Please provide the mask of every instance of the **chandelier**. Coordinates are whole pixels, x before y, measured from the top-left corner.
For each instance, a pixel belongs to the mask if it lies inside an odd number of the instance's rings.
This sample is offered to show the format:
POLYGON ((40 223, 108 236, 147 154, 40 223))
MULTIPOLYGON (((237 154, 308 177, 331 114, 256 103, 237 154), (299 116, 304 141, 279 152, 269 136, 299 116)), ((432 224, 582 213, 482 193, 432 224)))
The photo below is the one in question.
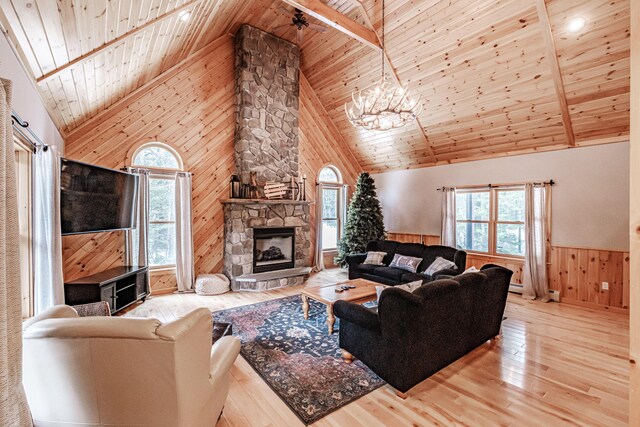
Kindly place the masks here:
POLYGON ((402 127, 415 120, 422 110, 419 96, 412 97, 407 86, 403 87, 398 87, 387 80, 385 73, 384 17, 385 5, 382 0, 382 35, 381 39, 382 45, 382 76, 379 82, 370 88, 352 93, 352 102, 345 104, 345 111, 349 120, 354 127, 371 131, 385 131, 402 127))

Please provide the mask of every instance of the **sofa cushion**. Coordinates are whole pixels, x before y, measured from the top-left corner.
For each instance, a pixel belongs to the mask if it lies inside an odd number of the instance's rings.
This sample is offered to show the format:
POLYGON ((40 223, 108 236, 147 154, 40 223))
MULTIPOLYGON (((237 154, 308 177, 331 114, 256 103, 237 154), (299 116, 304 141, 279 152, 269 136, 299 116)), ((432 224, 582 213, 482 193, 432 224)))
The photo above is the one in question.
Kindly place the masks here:
POLYGON ((402 276, 406 271, 398 268, 390 267, 376 267, 373 273, 379 276, 399 282, 402 276))
MULTIPOLYGON (((446 246, 436 245, 432 245, 430 246, 426 246, 422 255, 424 262, 421 266, 424 270, 429 266, 435 261, 438 256, 451 261, 454 261, 455 254, 459 251, 455 248, 446 246)), ((464 266, 460 267, 464 269, 464 266)))
POLYGON ((386 252, 387 255, 384 257, 383 262, 385 265, 389 265, 395 253, 397 248, 400 243, 396 241, 388 240, 379 240, 377 241, 373 241, 368 243, 366 248, 367 252, 370 251, 386 252))
POLYGON ((397 246, 395 253, 411 257, 422 258, 425 249, 425 245, 418 243, 402 243, 397 246))
POLYGON ((363 263, 365 264, 376 265, 381 266, 379 265, 384 265, 383 260, 386 255, 387 255, 386 252, 374 251, 369 251, 365 260, 363 263))
POLYGON ((419 280, 424 281, 422 282, 428 281, 429 278, 425 275, 420 273, 416 273, 404 272, 404 273, 401 277, 401 282, 404 283, 413 282, 419 280))
POLYGON ((378 265, 366 264, 360 264, 355 267, 357 271, 363 273, 374 274, 375 269, 379 267, 378 265))
POLYGON ((415 273, 417 271, 418 267, 422 261, 422 258, 403 255, 396 253, 392 261, 389 265, 391 267, 399 268, 407 271, 415 273))
POLYGON ((428 266, 424 273, 428 275, 432 276, 439 271, 446 269, 458 269, 454 262, 450 261, 439 256, 437 256, 433 263, 428 266))

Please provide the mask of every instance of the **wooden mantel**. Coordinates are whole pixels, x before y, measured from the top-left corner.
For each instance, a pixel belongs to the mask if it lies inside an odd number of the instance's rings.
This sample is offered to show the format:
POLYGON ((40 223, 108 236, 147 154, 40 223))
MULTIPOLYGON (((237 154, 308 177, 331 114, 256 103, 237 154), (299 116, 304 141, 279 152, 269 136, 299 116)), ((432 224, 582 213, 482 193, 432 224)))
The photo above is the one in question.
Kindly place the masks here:
POLYGON ((238 198, 234 199, 225 199, 221 200, 221 204, 270 204, 274 205, 281 204, 289 204, 310 205, 314 203, 313 201, 302 201, 283 199, 247 199, 238 198))

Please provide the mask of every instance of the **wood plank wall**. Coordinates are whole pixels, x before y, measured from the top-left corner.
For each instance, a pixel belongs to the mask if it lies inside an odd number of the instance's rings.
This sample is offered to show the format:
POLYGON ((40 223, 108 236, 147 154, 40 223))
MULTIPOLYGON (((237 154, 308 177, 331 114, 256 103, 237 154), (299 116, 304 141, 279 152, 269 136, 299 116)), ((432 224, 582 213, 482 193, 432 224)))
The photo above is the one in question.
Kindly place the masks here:
MULTIPOLYGON (((582 248, 551 246, 548 263, 549 288, 560 292, 562 302, 577 305, 621 309, 628 309, 630 305, 629 299, 630 281, 630 265, 628 252, 582 248), (609 290, 601 290, 602 282, 609 282, 609 290)), ((473 266, 480 268, 484 265, 490 263, 503 266, 510 269, 514 272, 512 283, 522 283, 524 260, 513 258, 491 256, 468 253, 467 258, 467 268, 473 266)), ((388 239, 403 242, 415 242, 431 245, 440 243, 439 236, 435 236, 410 233, 399 233, 389 232, 388 239)))
POLYGON ((631 260, 630 261, 630 280, 631 284, 630 301, 630 312, 629 379, 629 426, 640 426, 640 166, 640 114, 640 1, 631 1, 631 73, 631 103, 630 126, 631 130, 630 157, 630 222, 629 227, 631 260))
MULTIPOLYGON (((221 271, 223 260, 223 212, 220 200, 228 197, 229 176, 234 173, 233 140, 235 123, 234 102, 234 59, 232 38, 224 35, 199 52, 69 134, 66 143, 66 157, 111 168, 119 168, 125 165, 135 148, 144 142, 161 141, 173 146, 181 155, 187 169, 193 173, 193 224, 196 274, 221 271)), ((315 200, 316 177, 321 167, 329 162, 335 165, 343 172, 346 183, 353 185, 360 168, 332 123, 306 80, 302 76, 300 94, 300 171, 308 177, 307 200, 315 200)), ((70 280, 124 263, 124 237, 122 232, 68 236, 63 239, 64 267, 65 280, 70 280)), ((174 271, 152 273, 152 291, 156 293, 173 289, 176 285, 174 271)))
POLYGON ((603 250, 552 246, 549 258, 549 288, 560 291, 562 302, 591 306, 590 305, 629 309, 629 253, 618 251, 603 250), (601 282, 609 282, 609 290, 601 290, 601 282))

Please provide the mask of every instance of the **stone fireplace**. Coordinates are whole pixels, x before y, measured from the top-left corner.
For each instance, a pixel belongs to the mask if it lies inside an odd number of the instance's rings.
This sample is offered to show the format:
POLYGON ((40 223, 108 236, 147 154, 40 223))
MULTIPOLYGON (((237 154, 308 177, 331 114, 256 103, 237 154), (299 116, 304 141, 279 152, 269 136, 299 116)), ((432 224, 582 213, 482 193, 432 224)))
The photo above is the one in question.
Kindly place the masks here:
MULTIPOLYGON (((256 172, 259 183, 272 182, 287 183, 299 176, 298 120, 299 96, 299 50, 296 45, 248 25, 243 25, 235 35, 235 83, 236 105, 235 154, 236 171, 244 183, 249 182, 249 172, 256 172)), ((233 290, 262 290, 301 284, 311 268, 310 203, 304 201, 248 199, 230 199, 224 201, 225 237, 224 272, 231 278, 233 290)))
POLYGON ((235 35, 235 84, 236 106, 235 153, 236 169, 244 183, 249 181, 249 172, 256 172, 258 181, 280 181, 287 182, 298 176, 299 134, 298 126, 299 106, 299 49, 296 45, 248 25, 243 25, 235 35))
POLYGON ((295 267, 295 227, 284 227, 280 228, 253 228, 253 273, 273 271, 295 267))

